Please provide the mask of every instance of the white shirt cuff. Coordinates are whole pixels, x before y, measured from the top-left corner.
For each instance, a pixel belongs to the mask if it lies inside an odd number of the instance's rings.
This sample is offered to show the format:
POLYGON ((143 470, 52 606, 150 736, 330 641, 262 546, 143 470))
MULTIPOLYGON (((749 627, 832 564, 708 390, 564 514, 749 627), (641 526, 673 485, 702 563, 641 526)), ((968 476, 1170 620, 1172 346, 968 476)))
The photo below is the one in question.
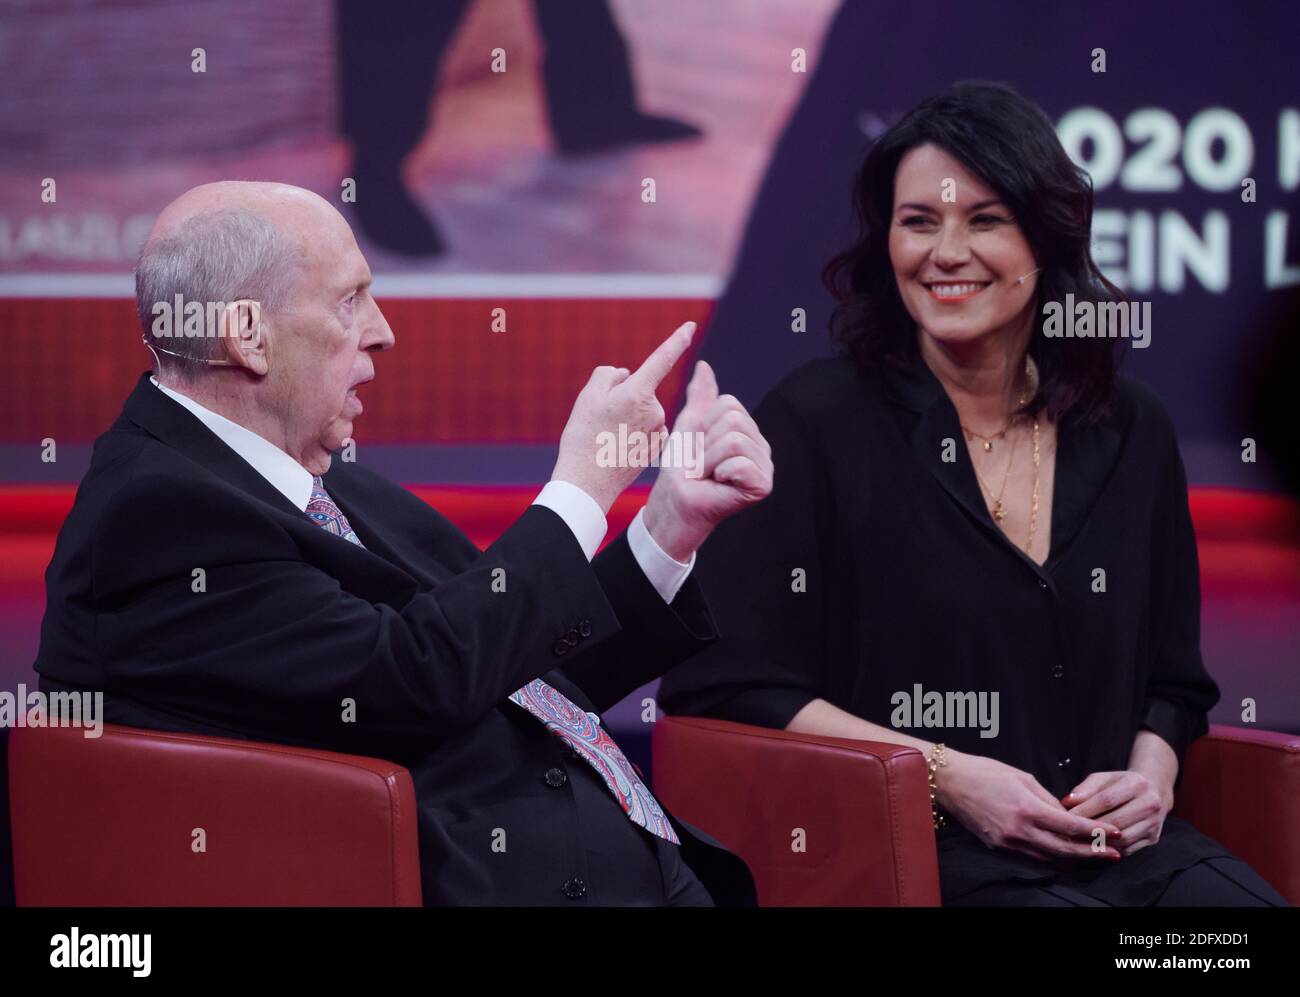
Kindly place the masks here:
POLYGON ((563 519, 575 536, 589 561, 595 556, 608 529, 606 518, 598 503, 584 490, 570 482, 560 481, 550 481, 540 492, 533 503, 549 508, 563 519))
POLYGON ((633 555, 645 575, 666 603, 671 603, 689 575, 694 565, 696 556, 693 551, 689 563, 679 562, 664 551, 649 533, 644 523, 644 506, 628 528, 628 542, 633 555))

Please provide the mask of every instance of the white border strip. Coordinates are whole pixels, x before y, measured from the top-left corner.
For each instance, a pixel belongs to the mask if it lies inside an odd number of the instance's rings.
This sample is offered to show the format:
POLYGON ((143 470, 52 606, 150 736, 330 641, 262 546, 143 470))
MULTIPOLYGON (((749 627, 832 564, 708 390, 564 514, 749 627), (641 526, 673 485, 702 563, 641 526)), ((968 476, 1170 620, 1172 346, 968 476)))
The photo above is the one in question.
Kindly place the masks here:
POLYGON ((0 274, 0 297, 13 298, 133 298, 135 293, 132 274, 34 274, 0 274))
MULTIPOLYGON (((504 299, 522 298, 531 299, 657 298, 714 299, 721 295, 725 279, 716 275, 570 274, 393 274, 376 276, 373 289, 377 298, 504 299)), ((131 274, 35 273, 31 274, 0 274, 0 298, 132 298, 135 293, 131 274)))

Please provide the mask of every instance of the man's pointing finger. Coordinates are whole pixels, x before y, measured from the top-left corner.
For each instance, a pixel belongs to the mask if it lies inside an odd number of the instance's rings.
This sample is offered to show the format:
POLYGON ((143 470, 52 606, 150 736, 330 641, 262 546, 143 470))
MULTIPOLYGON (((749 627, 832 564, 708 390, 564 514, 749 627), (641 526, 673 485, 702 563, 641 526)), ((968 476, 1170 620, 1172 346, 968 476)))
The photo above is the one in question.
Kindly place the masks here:
POLYGON ((696 323, 688 321, 676 329, 664 342, 659 345, 643 363, 627 380, 628 384, 633 384, 650 392, 654 392, 664 378, 672 369, 689 347, 696 329, 696 323))

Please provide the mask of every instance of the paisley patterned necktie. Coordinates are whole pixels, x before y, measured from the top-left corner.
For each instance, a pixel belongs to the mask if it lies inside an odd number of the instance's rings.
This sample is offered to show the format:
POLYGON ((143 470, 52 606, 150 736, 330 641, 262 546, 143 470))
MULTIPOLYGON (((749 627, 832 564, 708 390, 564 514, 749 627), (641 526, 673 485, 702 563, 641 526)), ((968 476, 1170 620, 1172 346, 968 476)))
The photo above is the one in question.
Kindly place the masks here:
MULTIPOLYGON (((655 835, 675 844, 681 843, 662 808, 614 741, 602 728, 594 714, 590 714, 538 677, 512 694, 509 699, 539 720, 597 772, 631 821, 655 835)), ((364 548, 343 512, 327 494, 321 476, 315 476, 306 514, 318 526, 364 548)))
POLYGON ((651 833, 674 844, 681 843, 661 806, 639 777, 615 742, 602 728, 594 714, 587 713, 557 690, 538 677, 512 694, 509 699, 535 716, 554 734, 562 739, 599 774, 630 819, 651 833))
POLYGON ((305 512, 318 526, 355 544, 364 547, 341 510, 330 497, 324 487, 322 477, 314 476, 312 482, 312 491, 305 512))

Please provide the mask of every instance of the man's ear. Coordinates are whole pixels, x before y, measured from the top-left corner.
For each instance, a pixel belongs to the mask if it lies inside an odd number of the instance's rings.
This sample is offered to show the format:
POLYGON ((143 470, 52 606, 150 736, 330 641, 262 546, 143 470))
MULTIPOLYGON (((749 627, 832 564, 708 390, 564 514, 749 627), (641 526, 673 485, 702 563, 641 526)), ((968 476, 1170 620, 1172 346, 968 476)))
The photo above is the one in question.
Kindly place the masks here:
POLYGON ((220 326, 220 338, 223 356, 231 365, 243 367, 259 375, 266 375, 269 366, 267 357, 268 343, 271 327, 259 302, 249 299, 241 299, 227 303, 223 311, 220 326))

